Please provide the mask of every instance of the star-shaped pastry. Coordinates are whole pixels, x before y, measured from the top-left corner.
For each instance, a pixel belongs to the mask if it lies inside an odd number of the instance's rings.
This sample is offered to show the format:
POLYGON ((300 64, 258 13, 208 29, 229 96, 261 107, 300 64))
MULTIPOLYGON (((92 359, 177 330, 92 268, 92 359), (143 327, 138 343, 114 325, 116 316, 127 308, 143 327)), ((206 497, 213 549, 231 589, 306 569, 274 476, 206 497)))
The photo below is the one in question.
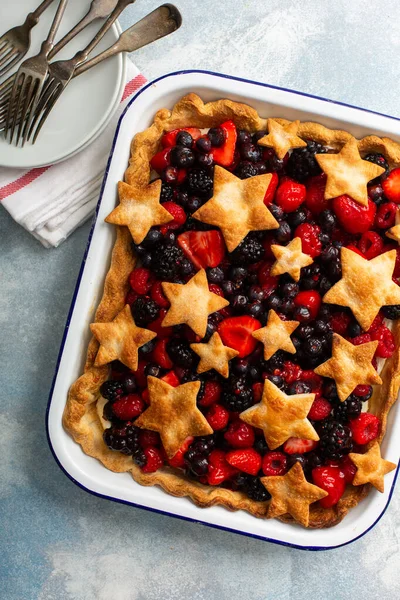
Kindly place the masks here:
POLYGON ((370 483, 379 491, 383 493, 384 491, 384 475, 395 469, 397 465, 391 462, 381 458, 381 451, 379 443, 375 442, 365 454, 350 453, 349 456, 352 461, 357 467, 357 471, 353 480, 353 485, 360 485, 370 483))
POLYGON ((313 263, 313 259, 309 255, 302 252, 302 242, 300 237, 295 237, 287 246, 275 245, 271 245, 271 249, 277 261, 273 265, 271 271, 271 275, 276 276, 287 272, 296 282, 300 280, 300 269, 313 263))
POLYGON ((240 414, 240 419, 253 426, 262 429, 264 433, 265 439, 270 449, 274 450, 291 437, 295 437, 318 441, 319 437, 317 433, 308 420, 307 416, 315 397, 315 394, 305 394, 287 395, 270 381, 267 378, 264 382, 263 394, 261 402, 249 408, 240 414))
POLYGON ((386 252, 370 260, 366 259, 349 249, 342 247, 341 254, 342 278, 330 288, 323 298, 325 302, 349 307, 364 330, 368 330, 381 307, 387 305, 400 304, 400 288, 391 280, 396 260, 396 249, 386 252))
POLYGON ((259 145, 273 148, 278 158, 283 159, 288 150, 307 146, 306 142, 296 135, 300 124, 299 120, 294 121, 285 126, 280 125, 278 122, 272 119, 268 119, 267 124, 269 134, 261 138, 258 142, 259 145))
POLYGON ((272 176, 268 173, 242 180, 220 166, 216 166, 214 172, 214 188, 213 197, 194 213, 193 217, 205 223, 218 226, 222 233, 229 252, 234 250, 250 231, 275 229, 280 226, 264 203, 264 197, 272 176))
POLYGON ((327 496, 328 492, 308 482, 305 477, 301 465, 296 461, 292 468, 284 476, 267 476, 260 479, 264 486, 271 495, 271 499, 268 509, 267 517, 272 518, 280 516, 287 513, 304 526, 307 527, 309 523, 309 509, 311 504, 327 496))
POLYGON ((130 306, 126 305, 117 315, 112 322, 104 323, 94 323, 90 325, 90 329, 98 341, 100 345, 95 362, 95 366, 101 366, 117 359, 133 371, 137 371, 138 359, 138 349, 154 338, 156 333, 147 329, 141 328, 136 325, 131 312, 130 306))
POLYGON ((190 382, 174 387, 156 377, 147 377, 150 406, 135 420, 135 426, 159 432, 165 450, 169 458, 175 455, 188 436, 193 437, 212 434, 213 430, 206 419, 196 405, 196 399, 201 385, 201 381, 190 382))
POLYGON ((164 327, 186 323, 199 337, 204 337, 206 333, 208 316, 213 313, 229 305, 229 301, 216 294, 209 291, 209 287, 205 270, 202 269, 185 284, 178 284, 166 282, 162 282, 162 288, 171 305, 162 323, 164 327))
POLYGON ((372 361, 379 341, 374 341, 368 342, 358 345, 354 345, 338 334, 334 332, 332 343, 332 357, 314 369, 316 374, 334 379, 336 383, 339 398, 342 402, 347 399, 357 385, 364 385, 381 384, 382 380, 373 366, 372 361))
POLYGON ((161 225, 167 223, 173 219, 172 215, 160 204, 161 180, 159 179, 143 188, 135 187, 123 182, 118 182, 118 190, 120 203, 105 219, 106 222, 118 225, 124 225, 128 227, 135 244, 140 244, 146 236, 152 226, 161 225))
POLYGON ((264 345, 264 359, 269 360, 277 350, 283 350, 292 354, 296 354, 296 349, 290 337, 300 323, 296 321, 283 321, 273 309, 271 309, 268 314, 268 318, 266 326, 253 332, 252 336, 264 345))
POLYGON ((197 368, 197 373, 202 373, 214 369, 224 377, 227 378, 229 375, 229 361, 233 358, 237 356, 239 352, 231 348, 224 345, 218 332, 215 332, 211 337, 208 343, 192 343, 190 346, 196 354, 201 358, 197 368))
POLYGON ((333 154, 317 154, 315 157, 320 167, 327 176, 327 181, 325 191, 325 199, 330 199, 345 194, 349 196, 363 206, 368 206, 368 197, 367 186, 368 182, 382 174, 386 169, 361 158, 358 148, 357 141, 353 136, 349 141, 345 144, 339 153, 333 154))
POLYGON ((398 207, 396 211, 395 221, 395 225, 389 229, 386 233, 386 236, 393 240, 398 242, 400 245, 400 210, 398 207))

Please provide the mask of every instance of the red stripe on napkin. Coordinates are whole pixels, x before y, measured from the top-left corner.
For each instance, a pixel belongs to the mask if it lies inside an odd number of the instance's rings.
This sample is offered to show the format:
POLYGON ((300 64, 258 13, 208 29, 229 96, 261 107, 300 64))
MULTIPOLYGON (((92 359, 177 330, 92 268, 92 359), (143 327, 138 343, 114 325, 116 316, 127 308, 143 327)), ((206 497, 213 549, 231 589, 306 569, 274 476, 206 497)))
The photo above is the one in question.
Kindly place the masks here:
MULTIPOLYGON (((34 181, 49 169, 50 169, 52 165, 32 169, 16 180, 0 188, 0 202, 6 198, 14 194, 34 181)), ((147 81, 145 77, 141 74, 140 74, 126 84, 121 101, 121 103, 127 99, 130 95, 144 85, 147 81)))

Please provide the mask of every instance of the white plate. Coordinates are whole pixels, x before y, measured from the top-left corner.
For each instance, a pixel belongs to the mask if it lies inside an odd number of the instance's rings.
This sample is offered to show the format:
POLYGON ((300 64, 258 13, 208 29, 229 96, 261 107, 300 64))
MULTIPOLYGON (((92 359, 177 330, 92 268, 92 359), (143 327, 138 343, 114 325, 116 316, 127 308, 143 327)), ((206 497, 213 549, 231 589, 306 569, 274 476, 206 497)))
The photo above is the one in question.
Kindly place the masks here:
MULTIPOLYGON (((93 141, 105 128, 118 106, 124 89, 125 82, 126 60, 125 55, 118 55, 108 60, 72 81, 57 103, 47 120, 35 145, 26 144, 24 148, 17 148, 8 144, 0 134, 0 165, 7 167, 33 168, 59 162, 77 153, 93 141)), ((40 0, 19 0, 0 8, 0 18, 2 33, 10 28, 23 22, 28 12, 34 10, 40 0)), ((69 0, 56 40, 60 39, 66 33, 86 14, 90 5, 90 0, 69 0)), ((84 48, 102 25, 99 19, 85 29, 58 54, 53 60, 70 58, 79 50, 84 48)), ((38 23, 32 31, 32 41, 28 56, 34 55, 39 51, 41 43, 47 34, 58 3, 54 2, 42 15, 38 23)), ((93 56, 115 43, 121 31, 119 25, 115 24, 108 32, 93 52, 93 56)), ((1 81, 10 76, 9 72, 1 81)))
MULTIPOLYGON (((99 201, 97 219, 93 226, 71 307, 60 352, 48 408, 47 426, 50 446, 59 465, 70 478, 82 488, 99 496, 172 515, 274 542, 310 550, 327 549, 350 543, 364 534, 381 518, 390 500, 398 470, 385 477, 385 492, 381 494, 373 489, 365 500, 352 510, 341 523, 330 529, 308 530, 296 525, 288 525, 275 520, 258 519, 242 511, 233 513, 219 506, 205 509, 198 508, 189 499, 172 497, 157 487, 144 487, 134 482, 128 473, 116 474, 106 469, 99 461, 84 454, 81 449, 62 428, 62 416, 69 387, 82 372, 91 323, 101 295, 115 233, 112 227, 104 223, 104 218, 115 207, 115 193, 117 182, 122 178, 128 162, 132 135, 142 130, 151 123, 156 110, 165 107, 171 108, 180 97, 189 92, 196 92, 206 101, 226 98, 251 104, 263 117, 278 116, 290 119, 315 120, 329 127, 350 130, 357 138, 372 133, 400 140, 400 121, 386 116, 258 83, 210 73, 189 71, 167 75, 146 86, 133 99, 119 122, 99 201)), ((399 407, 396 403, 389 415, 383 453, 386 459, 398 463, 400 456, 400 418, 399 407)))

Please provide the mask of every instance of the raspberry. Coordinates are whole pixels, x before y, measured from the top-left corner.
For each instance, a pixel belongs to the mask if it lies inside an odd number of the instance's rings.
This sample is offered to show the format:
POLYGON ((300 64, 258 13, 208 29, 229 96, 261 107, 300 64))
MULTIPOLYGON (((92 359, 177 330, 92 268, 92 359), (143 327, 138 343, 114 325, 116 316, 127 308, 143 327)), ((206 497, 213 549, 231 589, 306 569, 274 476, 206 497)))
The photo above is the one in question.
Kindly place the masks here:
POLYGON ((364 233, 370 229, 373 225, 376 212, 376 205, 368 198, 368 206, 362 206, 347 195, 343 195, 333 199, 333 209, 340 223, 345 230, 346 231, 352 234, 364 233))
POLYGON ((207 407, 219 401, 221 396, 222 388, 221 384, 217 381, 210 380, 205 382, 203 390, 199 392, 198 399, 198 405, 203 407, 207 407))
POLYGON ((352 432, 354 442, 357 444, 363 445, 368 443, 375 439, 378 435, 380 427, 380 419, 376 416, 367 412, 365 412, 360 414, 357 418, 350 421, 350 428, 352 432))
POLYGON ((373 231, 368 231, 363 233, 361 238, 358 243, 358 247, 366 259, 370 260, 381 254, 384 247, 383 241, 380 235, 373 231))
POLYGON ((169 222, 161 226, 160 231, 164 236, 168 230, 173 230, 178 229, 185 223, 186 219, 186 214, 183 208, 174 202, 168 201, 164 202, 162 206, 172 215, 173 219, 169 222))
POLYGON ((254 445, 255 438, 254 429, 249 425, 239 420, 232 422, 229 426, 227 430, 224 435, 225 440, 234 448, 248 448, 254 445))
POLYGON ((290 361, 285 361, 283 368, 283 377, 286 383, 290 384, 300 379, 302 374, 302 370, 299 365, 295 364, 290 361))
POLYGON ((294 301, 295 306, 302 307, 306 307, 310 313, 311 320, 317 317, 321 304, 321 297, 317 291, 313 290, 305 290, 300 292, 295 296, 294 301))
POLYGON ((382 324, 379 328, 372 332, 371 336, 372 340, 378 340, 379 342, 376 351, 375 356, 381 358, 388 358, 394 354, 395 348, 395 340, 393 335, 389 328, 382 324))
POLYGON ((314 258, 321 254, 322 246, 321 242, 319 238, 321 231, 320 227, 317 225, 313 225, 309 223, 302 223, 296 228, 294 233, 294 237, 300 237, 302 242, 302 252, 307 254, 314 258))
POLYGON ((329 201, 325 199, 325 194, 326 180, 327 178, 325 174, 321 174, 310 179, 307 184, 306 194, 306 198, 305 203, 307 207, 314 215, 318 215, 328 208, 329 201))
POLYGON ((252 448, 246 449, 239 449, 228 452, 226 456, 226 461, 232 466, 250 475, 257 475, 261 467, 262 461, 261 455, 252 448))
POLYGON ((157 305, 163 308, 167 308, 170 306, 170 302, 168 300, 165 296, 162 289, 162 282, 158 281, 157 281, 152 285, 151 290, 151 298, 155 301, 157 305))
POLYGON ((363 402, 369 399, 372 395, 372 386, 368 385, 359 385, 353 390, 353 394, 357 396, 362 398, 363 402))
POLYGON ((302 184, 290 179, 286 179, 278 186, 275 196, 275 203, 279 206, 287 213, 294 212, 304 201, 306 197, 306 188, 302 184))
MULTIPOLYGON (((351 317, 348 313, 340 311, 341 312, 336 312, 331 316, 330 323, 332 328, 334 332, 342 336, 346 336, 348 326, 349 326, 351 321, 351 317)), ((352 339, 353 344, 355 339, 352 339)))
POLYGON ((214 431, 218 431, 225 428, 228 424, 229 420, 229 411, 221 405, 215 403, 211 405, 211 406, 206 415, 206 419, 214 431))
POLYGON ((377 213, 375 219, 375 226, 380 229, 387 229, 392 227, 395 223, 395 219, 398 206, 393 202, 381 204, 378 208, 377 213))
POLYGON ((263 391, 263 387, 264 387, 262 383, 254 383, 252 387, 253 394, 255 403, 257 403, 261 401, 263 391))
POLYGON ((154 349, 152 355, 153 355, 153 359, 161 368, 166 369, 172 369, 173 363, 169 357, 166 349, 167 339, 164 338, 157 341, 154 349))
POLYGON ((281 452, 275 451, 271 452, 267 452, 264 456, 262 460, 262 469, 265 476, 279 476, 284 475, 287 471, 287 459, 286 455, 281 452))
POLYGON ((163 466, 164 462, 163 454, 159 448, 148 446, 150 447, 145 448, 141 454, 136 456, 135 460, 139 465, 143 473, 152 473, 156 471, 163 466))
POLYGON ((264 204, 268 206, 268 205, 272 203, 279 183, 279 179, 277 174, 276 173, 272 173, 270 182, 264 197, 264 204))
POLYGON ((151 272, 147 269, 140 267, 135 269, 130 273, 129 278, 129 283, 132 289, 135 292, 140 295, 144 295, 148 293, 154 281, 154 277, 151 272))
POLYGON ((139 442, 141 447, 144 448, 151 446, 159 446, 161 442, 160 437, 158 432, 144 429, 145 430, 140 430, 139 435, 139 442))
POLYGON ((133 419, 137 417, 144 411, 145 405, 140 395, 136 394, 130 394, 121 397, 113 404, 112 408, 113 412, 117 418, 126 421, 133 419))
POLYGON ((315 421, 319 421, 327 418, 330 414, 332 407, 329 401, 322 397, 320 397, 315 399, 312 405, 308 414, 308 418, 315 421))
POLYGON ((357 346, 371 341, 371 336, 369 333, 365 333, 351 339, 352 344, 357 346))
POLYGON ((169 465, 178 468, 184 468, 185 462, 184 456, 194 439, 193 437, 188 437, 174 456, 168 460, 169 465))

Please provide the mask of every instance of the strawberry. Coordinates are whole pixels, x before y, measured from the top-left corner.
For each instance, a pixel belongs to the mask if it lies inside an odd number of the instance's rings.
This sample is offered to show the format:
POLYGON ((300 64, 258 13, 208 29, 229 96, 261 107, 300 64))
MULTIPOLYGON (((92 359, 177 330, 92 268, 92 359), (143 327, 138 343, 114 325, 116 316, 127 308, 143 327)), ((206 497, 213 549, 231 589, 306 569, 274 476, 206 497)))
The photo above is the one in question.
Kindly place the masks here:
POLYGON ((321 231, 320 227, 317 225, 313 225, 309 223, 302 223, 296 228, 294 233, 294 237, 300 237, 302 244, 302 252, 314 258, 321 254, 322 246, 321 242, 319 238, 321 231))
POLYGON ((227 430, 224 434, 225 439, 231 447, 236 448, 248 448, 254 445, 255 438, 254 429, 249 425, 239 420, 231 422, 227 430))
POLYGON ((226 460, 226 456, 223 450, 213 450, 210 454, 208 458, 209 463, 208 468, 207 481, 209 485, 218 485, 229 479, 237 473, 237 469, 233 468, 226 460))
POLYGON ((206 415, 206 419, 214 431, 218 431, 225 428, 228 424, 229 420, 229 412, 226 408, 219 404, 214 403, 211 406, 206 415))
POLYGON ((294 299, 294 304, 299 307, 302 306, 306 307, 310 311, 311 319, 315 319, 317 317, 321 304, 321 297, 317 291, 313 290, 303 290, 296 295, 294 299))
POLYGON ((139 443, 142 448, 153 446, 159 446, 161 443, 160 436, 158 432, 150 430, 144 430, 139 430, 139 443))
POLYGON ((244 316, 231 317, 224 319, 218 326, 218 331, 224 344, 238 351, 239 353, 239 357, 242 358, 252 353, 256 349, 257 341, 252 336, 253 332, 261 328, 261 322, 251 316, 243 315, 244 316))
POLYGON ((167 339, 163 337, 163 339, 158 340, 152 352, 153 359, 161 368, 166 369, 172 369, 173 364, 168 354, 166 349, 167 339))
POLYGON ((378 340, 379 342, 375 354, 376 357, 383 358, 388 358, 394 354, 395 348, 395 340, 393 335, 389 328, 382 324, 381 326, 372 332, 371 335, 372 340, 378 340))
POLYGON ((212 148, 211 152, 213 159, 215 163, 224 167, 229 167, 233 163, 237 138, 237 132, 236 127, 233 121, 228 121, 220 125, 220 128, 223 132, 225 137, 225 141, 222 146, 216 148, 212 148))
POLYGON ((163 308, 167 308, 170 306, 170 302, 168 300, 165 296, 162 289, 162 282, 158 281, 157 281, 152 285, 150 294, 152 299, 161 307, 163 308))
POLYGON ((380 235, 373 231, 367 231, 362 234, 361 238, 358 243, 358 247, 366 259, 370 260, 381 254, 384 247, 383 241, 380 235))
POLYGON ((187 256, 198 269, 209 267, 216 267, 223 259, 225 255, 225 246, 223 238, 220 232, 215 229, 210 231, 188 231, 178 236, 177 240, 179 245, 187 256))
POLYGON ((163 466, 164 460, 162 451, 158 448, 149 446, 142 451, 144 455, 146 460, 145 465, 140 468, 143 473, 152 473, 156 471, 163 466))
POLYGON ((350 485, 353 481, 357 468, 351 460, 349 456, 345 456, 342 460, 339 465, 339 467, 342 472, 344 476, 345 482, 350 485))
POLYGON ((168 230, 173 230, 178 229, 185 223, 186 219, 186 214, 183 208, 179 205, 174 202, 170 201, 166 201, 161 205, 173 216, 173 220, 161 226, 160 231, 164 236, 168 230))
POLYGON ((317 397, 314 401, 312 405, 308 414, 308 418, 315 421, 319 421, 324 419, 328 417, 332 409, 332 407, 329 401, 322 397, 317 397))
POLYGON ((145 405, 140 395, 138 394, 129 394, 121 397, 112 405, 112 411, 116 417, 122 420, 130 420, 135 418, 143 412, 145 405))
POLYGON ((314 450, 319 443, 316 441, 304 439, 294 437, 290 437, 284 444, 283 447, 283 451, 288 454, 302 454, 314 450))
POLYGON ((306 189, 304 185, 288 178, 287 177, 279 186, 276 191, 275 200, 276 204, 282 208, 284 212, 289 213, 294 212, 304 201, 306 197, 306 189))
POLYGON ((363 258, 365 258, 365 257, 362 251, 358 248, 352 244, 348 244, 348 245, 344 247, 346 247, 346 249, 350 250, 353 252, 354 252, 363 258))
POLYGON ((264 204, 268 206, 268 205, 272 203, 275 195, 276 190, 278 186, 279 180, 277 173, 273 172, 275 173, 271 173, 271 179, 267 189, 265 193, 264 200, 264 204))
POLYGON ((256 450, 252 448, 246 449, 239 449, 228 452, 226 456, 226 461, 232 466, 240 470, 241 471, 251 475, 257 475, 261 467, 262 461, 262 457, 256 450))
POLYGON ((391 228, 395 223, 395 219, 398 206, 393 202, 392 202, 382 204, 378 207, 375 219, 375 226, 380 229, 384 229, 391 228))
POLYGON ((380 427, 380 419, 376 416, 367 412, 362 412, 357 418, 350 421, 350 428, 352 432, 354 442, 357 444, 362 445, 366 444, 374 440, 378 435, 380 427))
POLYGON ((204 390, 202 395, 200 399, 198 399, 198 405, 203 407, 207 407, 219 401, 222 392, 222 388, 221 384, 217 381, 210 380, 205 382, 204 386, 204 390))
POLYGON ((282 452, 276 451, 272 451, 265 454, 262 460, 262 469, 265 476, 279 476, 284 475, 287 471, 287 457, 282 452))
POLYGON ((306 195, 305 204, 310 211, 315 215, 320 214, 323 210, 327 209, 330 201, 325 199, 326 175, 322 174, 310 178, 307 183, 306 190, 306 195))
POLYGON ((176 140, 177 136, 181 131, 185 131, 189 133, 192 137, 194 141, 195 141, 201 137, 201 131, 197 128, 188 127, 186 128, 179 128, 166 133, 165 133, 161 139, 161 143, 164 148, 168 148, 176 145, 176 140))
POLYGON ((344 475, 340 468, 333 466, 320 466, 322 467, 317 467, 312 470, 312 478, 315 485, 328 492, 327 496, 319 501, 321 506, 324 508, 329 508, 337 504, 345 491, 346 483, 344 475))
POLYGON ((180 383, 179 379, 174 371, 172 370, 165 374, 161 379, 173 387, 177 387, 180 383))
POLYGON ((130 273, 129 278, 129 283, 133 291, 140 295, 145 295, 149 291, 153 284, 154 280, 154 276, 149 270, 145 268, 140 267, 135 269, 130 273))
POLYGON ((170 165, 170 158, 171 148, 165 148, 154 155, 150 161, 151 167, 160 175, 166 167, 170 165))
POLYGON ((353 234, 363 233, 372 228, 374 222, 376 211, 376 207, 375 203, 368 199, 368 206, 362 206, 347 195, 343 195, 333 199, 333 209, 340 223, 345 230, 346 231, 353 234))
POLYGON ((147 364, 144 360, 139 360, 138 365, 138 367, 134 374, 137 383, 140 388, 145 388, 147 385, 147 378, 144 371, 147 364))
POLYGON ((399 204, 400 202, 400 168, 396 168, 391 171, 386 179, 382 183, 382 187, 385 194, 389 201, 399 204))
POLYGON ((172 458, 168 459, 169 466, 180 468, 184 468, 185 464, 184 457, 190 445, 194 441, 194 437, 188 436, 185 441, 177 452, 172 458))

